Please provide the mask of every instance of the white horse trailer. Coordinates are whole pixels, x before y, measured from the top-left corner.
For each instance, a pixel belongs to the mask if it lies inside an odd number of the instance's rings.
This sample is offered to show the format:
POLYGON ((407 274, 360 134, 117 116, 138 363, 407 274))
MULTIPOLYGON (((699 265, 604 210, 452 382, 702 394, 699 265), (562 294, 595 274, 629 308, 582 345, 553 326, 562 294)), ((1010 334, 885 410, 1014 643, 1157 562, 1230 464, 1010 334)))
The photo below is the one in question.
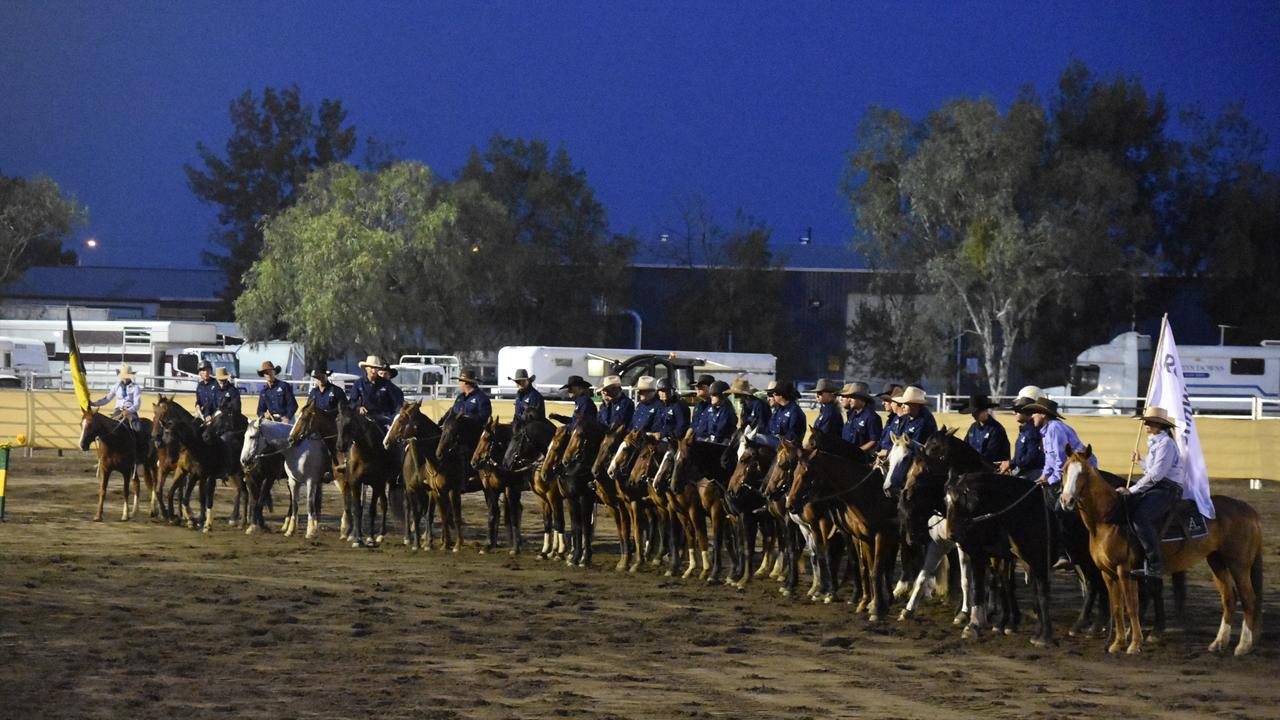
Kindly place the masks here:
POLYGON ((47 375, 50 370, 45 347, 40 341, 10 337, 0 337, 0 387, 23 387, 28 377, 35 375, 47 375))
POLYGON ((631 387, 641 375, 650 375, 660 379, 666 377, 678 386, 687 386, 697 374, 708 373, 728 382, 743 376, 755 387, 763 388, 776 377, 776 357, 772 354, 577 347, 537 346, 508 346, 499 349, 497 370, 499 391, 505 394, 514 390, 511 378, 517 369, 525 369, 536 378, 535 385, 545 392, 555 394, 571 375, 579 375, 595 387, 607 375, 620 374, 624 387, 631 387))

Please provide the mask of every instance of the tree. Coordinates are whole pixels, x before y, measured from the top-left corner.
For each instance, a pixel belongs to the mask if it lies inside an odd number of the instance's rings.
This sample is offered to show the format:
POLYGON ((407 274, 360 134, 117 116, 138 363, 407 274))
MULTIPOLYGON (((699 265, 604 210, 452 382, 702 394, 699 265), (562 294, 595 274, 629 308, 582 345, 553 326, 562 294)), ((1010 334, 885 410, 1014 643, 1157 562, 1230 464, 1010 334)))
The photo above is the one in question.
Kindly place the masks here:
POLYGON ((476 226, 471 240, 478 256, 488 265, 503 263, 519 274, 511 284, 486 288, 492 303, 506 315, 506 336, 528 344, 594 345, 603 341, 603 317, 626 296, 626 266, 635 244, 627 238, 609 236, 605 209, 596 199, 583 170, 576 168, 564 148, 552 152, 543 141, 515 139, 495 135, 484 152, 473 149, 458 182, 474 184, 476 191, 498 203, 506 212, 506 224, 476 226))
POLYGON ((390 164, 378 172, 364 172, 347 164, 334 164, 311 175, 295 204, 265 221, 263 254, 246 275, 246 288, 235 304, 236 318, 250 340, 266 339, 283 331, 304 344, 309 357, 323 359, 349 351, 389 354, 416 345, 424 337, 448 337, 453 327, 464 324, 470 312, 458 264, 471 253, 451 230, 457 219, 457 208, 441 199, 440 187, 428 167, 414 161, 390 164))
POLYGON ((75 264, 75 252, 63 250, 62 244, 76 228, 87 220, 87 210, 73 198, 64 195, 56 182, 47 177, 25 178, 0 175, 0 286, 19 278, 31 265, 75 264))
POLYGON ((355 149, 357 138, 355 128, 345 124, 346 110, 340 101, 323 99, 317 109, 303 102, 298 86, 292 85, 282 89, 265 88, 260 99, 249 90, 231 102, 229 111, 233 129, 222 157, 201 142, 196 144, 202 168, 191 164, 183 165, 191 191, 205 203, 217 206, 220 228, 211 240, 227 253, 204 252, 205 262, 221 269, 228 280, 222 297, 230 304, 240 295, 244 286, 243 276, 261 253, 263 238, 261 224, 264 219, 291 205, 306 178, 316 169, 347 159, 355 149))
POLYGON ((946 104, 918 124, 891 110, 870 111, 859 130, 859 146, 852 156, 847 186, 859 233, 858 248, 874 265, 919 277, 924 291, 936 294, 960 326, 978 338, 987 379, 993 395, 1005 392, 1014 351, 1045 301, 1072 292, 1075 272, 1086 275, 1125 265, 1124 249, 1135 242, 1129 217, 1134 205, 1134 179, 1102 151, 1056 152, 1041 102, 1026 92, 1002 115, 990 100, 961 99, 946 104))

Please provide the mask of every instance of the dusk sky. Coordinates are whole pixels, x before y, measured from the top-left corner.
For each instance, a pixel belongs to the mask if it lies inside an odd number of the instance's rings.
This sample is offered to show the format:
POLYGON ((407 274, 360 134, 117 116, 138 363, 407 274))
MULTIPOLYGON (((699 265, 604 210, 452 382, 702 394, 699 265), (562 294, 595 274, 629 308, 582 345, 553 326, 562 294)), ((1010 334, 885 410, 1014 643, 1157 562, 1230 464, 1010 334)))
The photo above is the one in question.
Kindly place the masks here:
POLYGON ((1231 100, 1244 99, 1247 115, 1270 136, 1269 165, 1280 155, 1280 2, 1032 3, 371 3, 0 2, 0 174, 50 176, 90 208, 89 234, 102 243, 85 262, 116 265, 195 267, 215 222, 213 209, 199 203, 187 189, 181 165, 196 158, 197 140, 221 150, 229 133, 228 101, 246 90, 297 83, 308 101, 341 98, 360 134, 396 143, 400 156, 424 161, 439 174, 452 178, 469 151, 497 132, 564 145, 607 206, 612 230, 650 238, 675 216, 676 199, 700 192, 725 223, 740 208, 771 225, 778 243, 790 243, 812 225, 816 243, 848 242, 853 229, 838 187, 858 121, 869 104, 894 106, 918 117, 953 97, 987 95, 1006 105, 1028 82, 1045 94, 1071 59, 1084 60, 1098 75, 1131 74, 1166 93, 1174 107, 1195 103, 1214 113, 1231 100))

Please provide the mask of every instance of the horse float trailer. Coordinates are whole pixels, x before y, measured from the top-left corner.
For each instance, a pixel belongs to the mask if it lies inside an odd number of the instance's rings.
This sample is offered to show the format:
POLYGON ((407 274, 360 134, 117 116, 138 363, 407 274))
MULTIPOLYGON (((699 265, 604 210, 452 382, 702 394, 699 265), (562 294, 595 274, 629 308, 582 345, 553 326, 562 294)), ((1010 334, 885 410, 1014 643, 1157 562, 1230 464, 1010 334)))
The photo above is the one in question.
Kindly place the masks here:
POLYGON ((676 387, 687 388, 698 375, 706 373, 728 382, 743 376, 755 387, 763 388, 776 377, 776 358, 773 354, 608 348, 540 346, 506 346, 499 349, 497 373, 498 392, 504 395, 514 392, 512 377, 517 369, 525 369, 535 378, 535 386, 549 396, 561 397, 560 388, 571 375, 579 375, 594 386, 598 386, 606 375, 619 375, 625 388, 633 387, 639 377, 647 375, 658 379, 669 378, 676 387))

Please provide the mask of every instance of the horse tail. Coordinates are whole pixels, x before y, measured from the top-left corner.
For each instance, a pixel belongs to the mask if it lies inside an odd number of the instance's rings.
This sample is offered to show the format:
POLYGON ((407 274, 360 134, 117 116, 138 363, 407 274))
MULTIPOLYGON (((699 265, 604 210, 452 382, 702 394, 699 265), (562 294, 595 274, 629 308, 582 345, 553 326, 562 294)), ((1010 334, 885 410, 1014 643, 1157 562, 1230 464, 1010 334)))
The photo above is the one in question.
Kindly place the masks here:
MULTIPOLYGON (((1256 552, 1250 570, 1250 578, 1255 598, 1256 607, 1261 609, 1263 600, 1263 559, 1261 545, 1256 552)), ((1258 632, 1257 627, 1253 631, 1258 632)))

